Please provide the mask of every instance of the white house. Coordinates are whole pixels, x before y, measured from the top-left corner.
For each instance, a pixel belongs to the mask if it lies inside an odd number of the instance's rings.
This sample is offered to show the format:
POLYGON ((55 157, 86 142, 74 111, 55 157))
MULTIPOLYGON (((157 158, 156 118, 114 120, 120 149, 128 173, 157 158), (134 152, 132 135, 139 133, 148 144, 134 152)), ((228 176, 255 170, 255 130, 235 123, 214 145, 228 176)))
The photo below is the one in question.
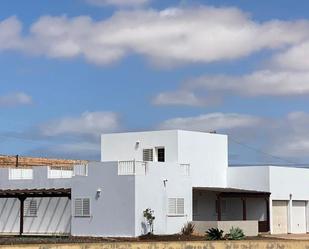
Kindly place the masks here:
POLYGON ((284 233, 306 233, 309 229, 308 213, 309 189, 309 169, 303 168, 271 166, 228 166, 228 137, 224 135, 178 130, 156 131, 106 134, 102 135, 101 162, 91 162, 86 165, 76 165, 74 169, 42 167, 24 168, 0 168, 0 233, 42 234, 69 234, 81 236, 137 236, 147 233, 149 229, 143 216, 143 211, 147 208, 152 208, 155 217, 154 233, 159 234, 178 233, 186 222, 194 222, 197 230, 203 233, 210 227, 218 227, 226 231, 232 226, 238 226, 244 229, 247 235, 255 235, 259 232, 284 233))

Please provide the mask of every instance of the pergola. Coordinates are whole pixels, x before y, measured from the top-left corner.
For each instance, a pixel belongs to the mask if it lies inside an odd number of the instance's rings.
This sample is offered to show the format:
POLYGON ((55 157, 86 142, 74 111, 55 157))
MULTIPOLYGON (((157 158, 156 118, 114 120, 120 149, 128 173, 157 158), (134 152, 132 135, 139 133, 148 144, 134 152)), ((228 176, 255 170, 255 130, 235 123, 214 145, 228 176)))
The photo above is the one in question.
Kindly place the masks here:
POLYGON ((10 189, 0 190, 0 198, 15 198, 19 199, 20 203, 20 224, 19 235, 23 235, 24 215, 24 202, 26 198, 33 197, 67 197, 71 200, 71 189, 69 188, 60 188, 58 189, 53 188, 49 189, 13 189, 15 190, 10 189))

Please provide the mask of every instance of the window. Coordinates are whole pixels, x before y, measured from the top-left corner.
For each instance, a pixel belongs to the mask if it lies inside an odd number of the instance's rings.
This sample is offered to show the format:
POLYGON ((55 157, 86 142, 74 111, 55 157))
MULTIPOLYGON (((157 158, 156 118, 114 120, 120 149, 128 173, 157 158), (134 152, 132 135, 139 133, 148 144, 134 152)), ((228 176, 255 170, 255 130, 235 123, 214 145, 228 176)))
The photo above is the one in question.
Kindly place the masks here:
POLYGON ((144 149, 143 152, 143 161, 153 161, 153 149, 144 149))
POLYGON ((184 198, 168 198, 168 214, 171 215, 176 215, 183 216, 184 214, 184 198))
POLYGON ((10 168, 9 171, 9 180, 18 180, 33 179, 33 170, 30 168, 10 168))
POLYGON ((165 148, 159 148, 155 149, 157 150, 157 161, 160 162, 165 162, 165 148))
POLYGON ((88 198, 76 198, 74 201, 74 208, 75 212, 74 212, 76 217, 89 217, 90 215, 90 199, 88 198))
POLYGON ((26 199, 24 202, 24 216, 27 217, 37 217, 37 208, 38 210, 37 204, 37 200, 35 199, 26 199))
POLYGON ((48 167, 48 178, 52 179, 67 178, 72 178, 73 173, 73 169, 66 167, 48 167))

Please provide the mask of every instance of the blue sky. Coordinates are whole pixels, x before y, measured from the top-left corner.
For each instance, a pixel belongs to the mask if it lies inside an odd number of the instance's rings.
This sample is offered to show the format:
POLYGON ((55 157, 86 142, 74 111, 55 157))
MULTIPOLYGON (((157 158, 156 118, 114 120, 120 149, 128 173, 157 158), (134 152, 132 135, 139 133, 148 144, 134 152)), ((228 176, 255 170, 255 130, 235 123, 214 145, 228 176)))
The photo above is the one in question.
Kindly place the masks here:
POLYGON ((1 115, 0 132, 0 153, 55 157, 68 157, 92 159, 99 159, 99 133, 110 132, 176 128, 203 131, 213 130, 230 135, 230 163, 304 163, 308 162, 309 140, 307 129, 309 122, 308 97, 309 91, 309 64, 306 59, 309 54, 309 1, 266 1, 225 1, 83 0, 44 1, 32 0, 25 1, 3 0, 0 4, 0 111, 1 115))

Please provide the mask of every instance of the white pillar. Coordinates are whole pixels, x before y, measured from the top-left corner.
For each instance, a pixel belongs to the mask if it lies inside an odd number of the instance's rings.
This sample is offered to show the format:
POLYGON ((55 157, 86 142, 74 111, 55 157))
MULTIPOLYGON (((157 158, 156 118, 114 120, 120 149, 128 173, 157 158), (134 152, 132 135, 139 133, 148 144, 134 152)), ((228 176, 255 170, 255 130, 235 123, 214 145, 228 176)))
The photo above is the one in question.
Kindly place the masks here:
POLYGON ((293 233, 292 225, 293 221, 292 223, 293 220, 292 209, 293 205, 292 207, 293 200, 292 199, 292 194, 289 195, 288 208, 288 233, 293 233))
POLYGON ((270 195, 269 202, 269 224, 270 232, 272 235, 273 231, 273 227, 272 216, 272 199, 270 195))
POLYGON ((309 209, 309 202, 307 199, 306 204, 306 231, 308 234, 309 230, 309 211, 308 213, 309 209))

